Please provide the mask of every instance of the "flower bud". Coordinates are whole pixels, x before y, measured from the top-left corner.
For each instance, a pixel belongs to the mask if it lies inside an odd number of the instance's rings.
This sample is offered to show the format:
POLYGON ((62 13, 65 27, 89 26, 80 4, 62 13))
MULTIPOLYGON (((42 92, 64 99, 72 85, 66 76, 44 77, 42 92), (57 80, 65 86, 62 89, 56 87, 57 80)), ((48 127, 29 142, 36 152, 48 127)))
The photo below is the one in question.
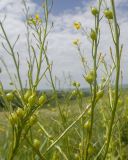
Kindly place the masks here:
POLYGON ((24 110, 22 108, 18 108, 16 112, 17 116, 20 118, 22 118, 24 114, 24 110))
POLYGON ((94 42, 96 40, 97 36, 96 32, 92 29, 91 30, 90 37, 94 42))
POLYGON ((73 43, 76 47, 77 46, 80 44, 80 41, 81 40, 77 39, 73 41, 73 43))
POLYGON ((89 120, 84 124, 84 128, 88 130, 91 126, 91 122, 89 120))
POLYGON ((99 10, 98 12, 97 8, 93 7, 91 9, 91 13, 95 16, 99 14, 99 10))
POLYGON ((94 80, 94 76, 93 76, 89 74, 88 74, 84 77, 86 81, 90 84, 92 84, 94 80))
POLYGON ((99 90, 96 94, 96 101, 97 101, 102 98, 104 94, 104 90, 99 90))
POLYGON ((77 90, 73 90, 71 94, 73 95, 71 96, 76 96, 77 94, 77 90))
POLYGON ((35 104, 36 100, 36 94, 35 93, 33 94, 28 98, 28 102, 29 106, 33 106, 35 104))
POLYGON ((39 140, 38 139, 34 139, 33 144, 34 148, 38 150, 39 150, 41 144, 39 140))
POLYGON ((72 82, 72 84, 75 88, 76 86, 76 82, 74 82, 76 81, 72 82))
POLYGON ((31 116, 29 122, 30 126, 31 126, 37 122, 37 114, 36 116, 35 114, 31 116))
POLYGON ((87 113, 88 113, 89 117, 91 114, 91 109, 89 109, 87 113))
POLYGON ((104 11, 104 13, 105 17, 110 20, 111 19, 113 19, 113 12, 111 10, 107 9, 104 11))
POLYGON ((45 94, 43 95, 39 98, 38 104, 40 105, 43 105, 47 100, 47 98, 45 94))
POLYGON ((80 83, 78 82, 76 82, 76 87, 80 87, 80 83))
POLYGON ((78 30, 82 27, 81 26, 80 22, 74 22, 74 28, 78 30))
POLYGON ((30 97, 32 93, 31 90, 27 90, 24 96, 25 101, 28 102, 28 98, 30 97))
POLYGON ((6 97, 8 101, 12 101, 14 99, 14 95, 11 91, 10 93, 8 93, 7 92, 6 97))
POLYGON ((17 115, 14 111, 14 113, 11 113, 9 117, 10 122, 14 125, 15 124, 17 123, 18 119, 17 115))

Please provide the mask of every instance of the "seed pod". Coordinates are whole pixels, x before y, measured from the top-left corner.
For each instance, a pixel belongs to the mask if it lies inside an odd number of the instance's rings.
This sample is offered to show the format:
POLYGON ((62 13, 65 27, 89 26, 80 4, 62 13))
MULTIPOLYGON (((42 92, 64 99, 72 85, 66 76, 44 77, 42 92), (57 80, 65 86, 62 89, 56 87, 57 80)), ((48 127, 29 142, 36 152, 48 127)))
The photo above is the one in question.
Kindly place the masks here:
POLYGON ((30 127, 31 126, 37 122, 37 114, 36 116, 35 114, 31 116, 29 122, 30 127))
POLYGON ((92 84, 94 80, 94 76, 93 76, 89 74, 88 74, 84 77, 86 81, 90 84, 92 84))
POLYGON ((102 98, 104 94, 104 90, 101 90, 97 92, 96 95, 96 101, 97 101, 102 98))
POLYGON ((97 36, 96 32, 92 29, 91 30, 90 37, 94 42, 96 40, 97 36))
POLYGON ((76 82, 76 87, 80 87, 80 83, 78 82, 76 82))
POLYGON ((88 113, 89 117, 91 114, 91 109, 89 109, 87 113, 88 113))
POLYGON ((99 14, 99 10, 98 12, 97 8, 93 7, 91 9, 91 13, 95 16, 99 14))
POLYGON ((32 93, 31 90, 27 90, 24 96, 25 101, 28 102, 28 98, 30 97, 32 93))
POLYGON ((72 82, 72 84, 75 88, 76 86, 76 82, 74 82, 76 81, 72 82))
POLYGON ((77 94, 77 90, 73 90, 71 94, 73 95, 71 96, 76 96, 77 94))
POLYGON ((33 144, 34 148, 38 150, 39 150, 41 144, 39 140, 38 139, 34 139, 33 144))
POLYGON ((80 87, 80 83, 78 82, 74 82, 76 81, 72 82, 72 85, 75 87, 80 87))
POLYGON ((17 116, 20 118, 22 118, 24 114, 24 110, 22 108, 18 108, 16 112, 17 116))
POLYGON ((82 143, 79 143, 79 148, 81 151, 82 147, 82 143))
POLYGON ((36 97, 35 93, 33 94, 28 98, 28 102, 29 106, 33 106, 34 105, 36 101, 36 97))
POLYGON ((94 70, 92 70, 88 73, 93 76, 94 76, 95 73, 94 70))
POLYGON ((43 95, 39 98, 38 104, 40 105, 43 105, 47 100, 47 98, 45 94, 43 95))
POLYGON ((91 122, 89 120, 84 124, 84 128, 88 130, 91 126, 91 122))
POLYGON ((107 9, 104 11, 104 13, 105 17, 110 20, 113 19, 113 12, 111 10, 107 9))
POLYGON ((17 123, 18 119, 17 115, 14 111, 14 113, 11 113, 9 117, 10 122, 14 125, 15 124, 17 123))
POLYGON ((6 97, 8 101, 12 101, 14 99, 14 95, 11 91, 10 93, 8 93, 7 92, 6 97))

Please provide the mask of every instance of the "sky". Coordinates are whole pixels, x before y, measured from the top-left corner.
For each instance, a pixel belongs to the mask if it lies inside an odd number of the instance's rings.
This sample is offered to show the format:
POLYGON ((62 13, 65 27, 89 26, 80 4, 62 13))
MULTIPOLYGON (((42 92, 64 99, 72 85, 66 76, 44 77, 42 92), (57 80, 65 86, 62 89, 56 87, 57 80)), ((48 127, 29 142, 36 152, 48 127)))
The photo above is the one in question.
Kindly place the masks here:
MULTIPOLYGON (((61 88, 69 88, 69 79, 65 80, 65 77, 69 77, 71 74, 72 79, 81 83, 81 87, 88 87, 88 84, 84 82, 83 76, 84 72, 80 60, 79 56, 76 49, 72 44, 72 40, 79 38, 81 42, 81 47, 84 55, 87 59, 90 66, 92 65, 91 54, 91 45, 84 34, 80 31, 76 31, 73 27, 73 23, 76 21, 80 22, 89 32, 94 25, 94 18, 90 12, 90 6, 96 6, 96 1, 94 0, 86 1, 88 0, 54 0, 54 4, 50 16, 50 22, 54 22, 54 27, 49 35, 48 39, 49 43, 48 48, 48 56, 51 62, 53 62, 53 75, 57 77, 61 82, 61 88)), ((27 70, 26 57, 27 59, 26 42, 26 37, 25 39, 26 31, 24 20, 23 7, 22 0, 0 0, 0 20, 4 20, 3 19, 6 14, 6 19, 4 22, 4 27, 11 42, 13 44, 20 33, 20 38, 16 46, 15 50, 19 52, 20 58, 20 69, 23 82, 26 82, 27 70)), ((121 41, 124 45, 121 64, 122 69, 123 73, 123 83, 126 84, 128 80, 128 55, 128 34, 127 30, 128 26, 128 5, 127 0, 117 0, 116 3, 117 14, 121 31, 121 41)), ((108 24, 105 18, 101 21, 101 40, 98 52, 102 52, 105 56, 106 60, 109 64, 111 63, 109 51, 110 45, 113 49, 112 40, 110 33, 108 24)), ((0 37, 0 57, 4 60, 7 65, 12 76, 15 81, 15 71, 12 59, 7 54, 3 48, 2 50, 2 43, 6 44, 4 40, 0 37)), ((30 15, 40 12, 40 7, 43 1, 35 0, 27 0, 27 4, 30 9, 30 15)), ((1 62, 0 63, 0 68, 2 69, 2 73, 0 73, 0 80, 3 84, 5 88, 12 88, 9 84, 10 81, 6 71, 1 62)), ((44 80, 40 83, 39 88, 42 89, 50 88, 49 84, 44 80)), ((101 67, 99 73, 99 80, 104 75, 101 67)), ((2 33, 1 28, 0 30, 0 36, 2 33)), ((104 6, 102 8, 104 11, 104 6)))
MULTIPOLYGON (((52 8, 52 13, 55 15, 61 14, 66 11, 69 10, 73 10, 77 7, 82 7, 83 5, 83 3, 87 3, 89 1, 87 0, 54 0, 53 3, 54 1, 53 10, 52 8)), ((34 2, 40 5, 40 3, 41 5, 43 1, 41 0, 34 0, 34 2)), ((51 1, 52 0, 48 1, 51 2, 51 1)))

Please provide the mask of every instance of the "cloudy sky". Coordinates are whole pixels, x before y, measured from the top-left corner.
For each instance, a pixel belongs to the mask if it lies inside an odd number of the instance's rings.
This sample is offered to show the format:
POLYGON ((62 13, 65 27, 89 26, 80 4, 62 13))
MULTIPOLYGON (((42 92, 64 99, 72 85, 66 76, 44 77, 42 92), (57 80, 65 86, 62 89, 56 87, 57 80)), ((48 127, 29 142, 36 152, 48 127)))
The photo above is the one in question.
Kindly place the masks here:
MULTIPOLYGON (((96 0, 54 0, 54 3, 51 15, 49 20, 54 22, 54 28, 50 34, 48 40, 49 40, 48 55, 50 60, 53 61, 53 65, 54 75, 56 75, 61 82, 61 87, 69 87, 65 81, 64 74, 67 78, 69 74, 72 76, 72 79, 80 82, 82 87, 87 87, 87 85, 83 79, 83 70, 76 48, 72 45, 72 41, 78 37, 81 41, 82 49, 84 54, 90 63, 91 66, 91 43, 87 40, 85 35, 81 34, 81 32, 75 31, 73 27, 73 22, 77 21, 81 22, 84 27, 89 31, 93 27, 94 23, 94 18, 90 12, 90 6, 96 6, 96 0)), ((20 34, 20 38, 17 44, 16 48, 20 55, 20 63, 22 79, 25 83, 26 77, 26 57, 27 53, 26 48, 26 41, 25 37, 26 31, 24 20, 23 7, 22 0, 0 0, 0 20, 4 20, 3 19, 6 14, 6 19, 4 22, 5 31, 6 30, 11 42, 14 42, 18 34, 20 34)), ((121 30, 121 41, 124 45, 122 60, 123 79, 123 83, 126 84, 128 80, 128 69, 127 71, 128 65, 128 30, 127 32, 128 26, 128 4, 127 0, 115 0, 116 3, 117 13, 121 30)), ((109 53, 109 48, 112 44, 111 36, 107 22, 104 18, 101 24, 101 33, 102 33, 99 51, 107 55, 106 58, 107 61, 110 62, 109 53)), ((0 37, 0 57, 2 57, 8 66, 12 76, 15 74, 14 66, 12 62, 11 57, 6 54, 2 47, 1 43, 4 41, 0 37)), ((31 15, 35 14, 40 12, 40 7, 43 1, 39 0, 27 0, 27 5, 29 6, 31 15)), ((2 69, 2 73, 0 75, 0 82, 1 80, 6 88, 10 88, 9 82, 10 82, 9 78, 3 66, 0 61, 0 68, 2 69)), ((39 88, 50 88, 46 81, 42 81, 39 88)), ((99 76, 102 77, 102 71, 99 76)), ((1 29, 0 30, 0 34, 2 34, 1 29)), ((104 9, 104 5, 102 8, 104 9)))

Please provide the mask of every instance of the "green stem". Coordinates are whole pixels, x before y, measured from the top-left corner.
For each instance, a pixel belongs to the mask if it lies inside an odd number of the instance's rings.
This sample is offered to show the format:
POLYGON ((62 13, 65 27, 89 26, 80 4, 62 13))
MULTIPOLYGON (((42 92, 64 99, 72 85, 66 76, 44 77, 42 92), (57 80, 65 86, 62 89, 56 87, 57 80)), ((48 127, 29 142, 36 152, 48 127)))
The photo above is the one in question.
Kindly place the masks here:
POLYGON ((16 59, 14 51, 10 43, 6 33, 3 26, 1 22, 0 21, 0 25, 2 30, 7 43, 9 47, 11 52, 11 57, 12 55, 13 59, 16 69, 19 82, 22 93, 22 97, 23 95, 23 90, 21 78, 19 70, 19 66, 16 59))
POLYGON ((72 122, 70 126, 66 129, 65 130, 54 142, 50 145, 44 154, 48 153, 57 143, 61 140, 72 127, 79 121, 90 108, 91 105, 89 104, 90 105, 86 106, 86 109, 81 113, 83 114, 80 114, 78 118, 74 121, 72 122))
POLYGON ((115 94, 113 108, 112 113, 112 117, 110 123, 108 135, 108 138, 107 139, 105 152, 103 160, 105 160, 108 152, 110 142, 111 138, 112 130, 114 122, 116 111, 118 101, 119 95, 119 85, 120 69, 120 56, 119 45, 120 47, 119 38, 118 25, 117 21, 115 8, 115 4, 114 0, 111 0, 111 4, 113 13, 114 26, 115 36, 115 42, 116 58, 116 75, 115 90, 115 94))
POLYGON ((95 49, 91 51, 95 53, 92 53, 93 59, 93 65, 94 73, 95 77, 93 86, 94 88, 92 101, 91 110, 91 126, 90 126, 88 135, 86 148, 85 155, 85 160, 87 160, 89 155, 88 156, 88 151, 92 136, 93 125, 94 121, 94 109, 96 104, 96 100, 97 86, 97 54, 99 42, 98 37, 99 33, 100 35, 99 30, 99 21, 100 23, 99 17, 100 13, 100 9, 102 1, 103 0, 99 1, 99 13, 95 18, 95 29, 97 36, 96 40, 92 43, 92 48, 93 48, 95 49))

